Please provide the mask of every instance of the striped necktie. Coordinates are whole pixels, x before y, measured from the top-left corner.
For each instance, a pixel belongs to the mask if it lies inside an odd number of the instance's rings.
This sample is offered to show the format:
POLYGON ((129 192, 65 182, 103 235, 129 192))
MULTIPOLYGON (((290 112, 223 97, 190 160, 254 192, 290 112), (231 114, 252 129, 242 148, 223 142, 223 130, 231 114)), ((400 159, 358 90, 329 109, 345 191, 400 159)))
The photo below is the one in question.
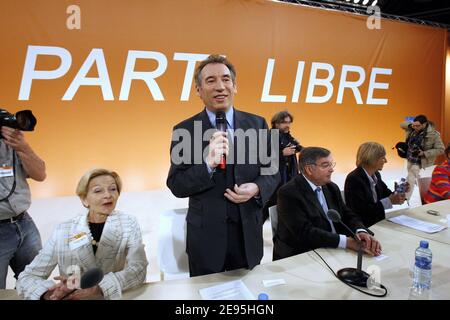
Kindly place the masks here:
POLYGON ((327 205, 326 200, 323 194, 322 189, 321 187, 317 187, 315 190, 316 195, 318 200, 322 207, 324 211, 326 219, 329 221, 331 228, 332 232, 335 233, 336 233, 336 231, 332 221, 328 218, 327 214, 328 210, 328 206, 327 205))

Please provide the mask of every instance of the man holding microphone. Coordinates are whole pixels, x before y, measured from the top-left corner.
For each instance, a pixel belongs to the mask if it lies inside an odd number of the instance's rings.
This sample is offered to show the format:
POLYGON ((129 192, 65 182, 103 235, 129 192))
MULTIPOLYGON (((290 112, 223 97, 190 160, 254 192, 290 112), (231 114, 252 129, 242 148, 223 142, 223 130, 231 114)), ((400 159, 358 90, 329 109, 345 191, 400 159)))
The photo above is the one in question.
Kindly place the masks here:
POLYGON ((234 96, 237 91, 235 67, 225 58, 218 55, 212 55, 198 65, 195 73, 196 93, 202 100, 206 109, 175 126, 171 149, 171 165, 167 180, 167 185, 176 197, 189 197, 189 207, 187 217, 187 251, 189 259, 190 276, 195 276, 242 268, 251 268, 260 263, 263 254, 262 219, 261 208, 274 191, 279 182, 279 174, 277 170, 271 174, 264 174, 264 165, 260 160, 255 163, 248 161, 258 149, 267 145, 267 141, 258 140, 256 148, 248 142, 244 142, 244 152, 238 145, 236 130, 269 130, 266 121, 261 117, 235 109, 233 104, 234 96), (191 148, 179 152, 177 138, 183 132, 189 132, 192 139, 191 148), (216 131, 217 125, 226 121, 227 132, 216 131), (209 129, 213 133, 209 141, 200 140, 209 129), (201 135, 194 135, 195 128, 201 128, 201 135), (233 160, 236 153, 238 162, 233 160), (245 157, 243 163, 238 160, 245 157), (219 166, 222 161, 224 166, 219 166))

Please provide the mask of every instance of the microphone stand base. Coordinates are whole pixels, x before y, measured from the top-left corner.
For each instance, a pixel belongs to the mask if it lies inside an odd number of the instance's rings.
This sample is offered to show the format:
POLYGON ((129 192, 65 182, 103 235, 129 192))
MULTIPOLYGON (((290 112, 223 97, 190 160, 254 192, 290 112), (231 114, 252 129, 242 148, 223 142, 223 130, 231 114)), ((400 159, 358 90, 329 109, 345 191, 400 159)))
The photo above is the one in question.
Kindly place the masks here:
POLYGON ((367 287, 367 280, 369 279, 370 275, 367 273, 361 270, 359 270, 355 268, 346 268, 339 270, 337 273, 337 277, 343 281, 349 284, 361 287, 367 287))

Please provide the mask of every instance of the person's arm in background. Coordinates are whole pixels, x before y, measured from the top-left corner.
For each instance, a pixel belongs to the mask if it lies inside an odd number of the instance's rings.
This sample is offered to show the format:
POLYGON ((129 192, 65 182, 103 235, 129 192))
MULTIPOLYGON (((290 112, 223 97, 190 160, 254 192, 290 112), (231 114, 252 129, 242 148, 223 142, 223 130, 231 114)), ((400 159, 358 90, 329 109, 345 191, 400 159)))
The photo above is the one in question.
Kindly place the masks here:
POLYGON ((444 153, 445 147, 441 138, 440 134, 437 131, 436 133, 436 137, 432 148, 427 150, 422 151, 418 154, 421 156, 423 156, 426 158, 435 158, 440 155, 444 153))
POLYGON ((19 157, 22 164, 29 177, 37 181, 45 181, 46 175, 45 162, 35 153, 31 147, 26 141, 22 132, 22 131, 4 126, 2 126, 1 133, 4 138, 4 142, 10 147, 14 149, 19 157))

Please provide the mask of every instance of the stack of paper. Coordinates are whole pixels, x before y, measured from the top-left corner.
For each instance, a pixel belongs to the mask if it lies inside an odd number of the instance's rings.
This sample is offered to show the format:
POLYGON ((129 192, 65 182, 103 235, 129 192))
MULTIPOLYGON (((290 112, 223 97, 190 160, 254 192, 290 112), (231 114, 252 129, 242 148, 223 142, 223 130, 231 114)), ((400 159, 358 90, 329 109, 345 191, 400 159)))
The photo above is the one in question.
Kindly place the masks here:
POLYGON ((203 300, 255 300, 255 298, 249 290, 247 286, 240 280, 237 280, 198 290, 203 300))
POLYGON ((399 216, 387 219, 390 221, 407 227, 422 231, 428 233, 433 233, 441 231, 447 227, 441 225, 428 222, 413 218, 403 215, 399 215, 399 216))

